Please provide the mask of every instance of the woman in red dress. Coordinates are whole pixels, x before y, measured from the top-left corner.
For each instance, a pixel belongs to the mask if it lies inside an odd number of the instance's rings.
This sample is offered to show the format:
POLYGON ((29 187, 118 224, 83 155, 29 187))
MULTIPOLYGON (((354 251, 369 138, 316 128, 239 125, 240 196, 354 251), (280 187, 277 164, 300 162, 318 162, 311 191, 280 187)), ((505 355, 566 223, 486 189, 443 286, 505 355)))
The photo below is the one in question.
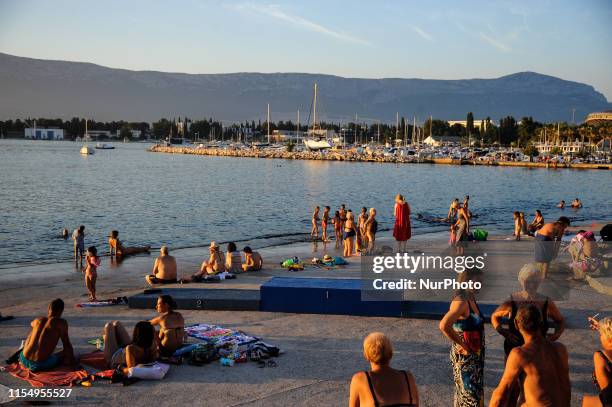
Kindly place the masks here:
POLYGON ((395 221, 393 235, 398 244, 397 252, 406 252, 406 243, 411 238, 410 207, 402 195, 398 194, 395 198, 395 206, 394 210, 395 214, 395 221))

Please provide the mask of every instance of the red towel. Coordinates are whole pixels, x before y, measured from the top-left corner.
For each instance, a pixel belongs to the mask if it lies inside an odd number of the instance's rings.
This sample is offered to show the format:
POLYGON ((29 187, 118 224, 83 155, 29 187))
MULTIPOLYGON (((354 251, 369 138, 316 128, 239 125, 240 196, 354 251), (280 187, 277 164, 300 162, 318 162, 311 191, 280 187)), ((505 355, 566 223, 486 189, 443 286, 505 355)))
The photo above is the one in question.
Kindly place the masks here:
POLYGON ((34 387, 46 387, 69 386, 74 382, 88 377, 88 373, 84 369, 75 370, 68 366, 58 366, 50 371, 42 372, 32 372, 18 363, 14 363, 5 367, 5 370, 13 376, 28 382, 34 387))
POLYGON ((108 369, 108 365, 104 357, 104 352, 97 350, 86 354, 80 355, 79 362, 84 365, 90 366, 96 369, 100 370, 104 370, 108 369))
POLYGON ((410 211, 408 203, 404 202, 403 204, 396 204, 395 211, 395 221, 393 235, 396 241, 406 241, 410 239, 411 237, 410 211))

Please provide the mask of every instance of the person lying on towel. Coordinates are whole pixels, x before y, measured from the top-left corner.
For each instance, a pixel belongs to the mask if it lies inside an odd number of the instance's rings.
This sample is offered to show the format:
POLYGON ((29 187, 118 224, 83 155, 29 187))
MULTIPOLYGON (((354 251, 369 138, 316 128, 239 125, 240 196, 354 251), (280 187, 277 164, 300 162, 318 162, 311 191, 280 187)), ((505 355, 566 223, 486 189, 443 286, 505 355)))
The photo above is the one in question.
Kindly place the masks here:
POLYGON ((25 342, 24 348, 19 355, 19 362, 32 372, 47 371, 57 366, 62 365, 76 366, 73 348, 69 339, 68 330, 68 323, 65 319, 61 318, 64 308, 64 302, 60 299, 55 299, 49 304, 47 317, 40 317, 33 320, 31 324, 32 329, 25 342), (62 340, 63 350, 57 353, 53 353, 60 339, 62 340))

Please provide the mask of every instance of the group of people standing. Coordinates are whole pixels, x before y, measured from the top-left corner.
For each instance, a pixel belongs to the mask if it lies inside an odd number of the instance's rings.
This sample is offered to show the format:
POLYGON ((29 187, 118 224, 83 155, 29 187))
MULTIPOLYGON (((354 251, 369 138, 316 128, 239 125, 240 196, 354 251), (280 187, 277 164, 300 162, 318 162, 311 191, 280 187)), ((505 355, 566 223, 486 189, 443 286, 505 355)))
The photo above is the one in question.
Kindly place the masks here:
POLYGON ((316 205, 312 217, 312 226, 310 236, 314 239, 318 239, 319 233, 319 223, 321 224, 322 234, 321 240, 325 243, 331 241, 327 232, 329 223, 333 224, 334 230, 336 248, 343 244, 343 256, 348 257, 365 253, 369 253, 373 251, 375 244, 375 237, 378 230, 378 223, 376 219, 376 208, 370 208, 362 207, 357 219, 357 221, 351 209, 346 210, 346 205, 342 204, 339 209, 335 212, 333 218, 330 214, 331 208, 325 205, 322 217, 319 217, 320 211, 320 207, 316 205))

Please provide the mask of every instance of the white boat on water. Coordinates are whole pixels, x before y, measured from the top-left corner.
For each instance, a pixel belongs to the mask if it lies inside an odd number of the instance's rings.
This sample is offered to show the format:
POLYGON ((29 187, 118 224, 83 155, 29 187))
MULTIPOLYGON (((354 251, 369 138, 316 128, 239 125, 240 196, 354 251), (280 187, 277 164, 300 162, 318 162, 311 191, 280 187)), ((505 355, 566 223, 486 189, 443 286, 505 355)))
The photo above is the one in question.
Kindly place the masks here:
MULTIPOLYGON (((88 144, 84 144, 81 148, 80 150, 80 154, 83 155, 93 155, 95 152, 95 150, 87 145, 88 144)), ((88 122, 86 118, 85 127, 85 134, 83 138, 83 140, 87 142, 87 141, 91 139, 88 133, 88 122)))
POLYGON ((115 149, 115 147, 111 145, 104 143, 96 143, 95 148, 97 149, 101 149, 106 150, 115 149))
POLYGON ((308 150, 313 151, 318 151, 332 148, 333 144, 332 139, 328 137, 328 131, 324 129, 317 129, 316 114, 317 90, 317 85, 315 82, 314 87, 313 110, 313 124, 312 129, 308 131, 308 137, 304 139, 304 144, 308 150))
POLYGON ((95 152, 95 150, 90 147, 84 144, 80 150, 80 154, 83 155, 93 155, 95 152))

